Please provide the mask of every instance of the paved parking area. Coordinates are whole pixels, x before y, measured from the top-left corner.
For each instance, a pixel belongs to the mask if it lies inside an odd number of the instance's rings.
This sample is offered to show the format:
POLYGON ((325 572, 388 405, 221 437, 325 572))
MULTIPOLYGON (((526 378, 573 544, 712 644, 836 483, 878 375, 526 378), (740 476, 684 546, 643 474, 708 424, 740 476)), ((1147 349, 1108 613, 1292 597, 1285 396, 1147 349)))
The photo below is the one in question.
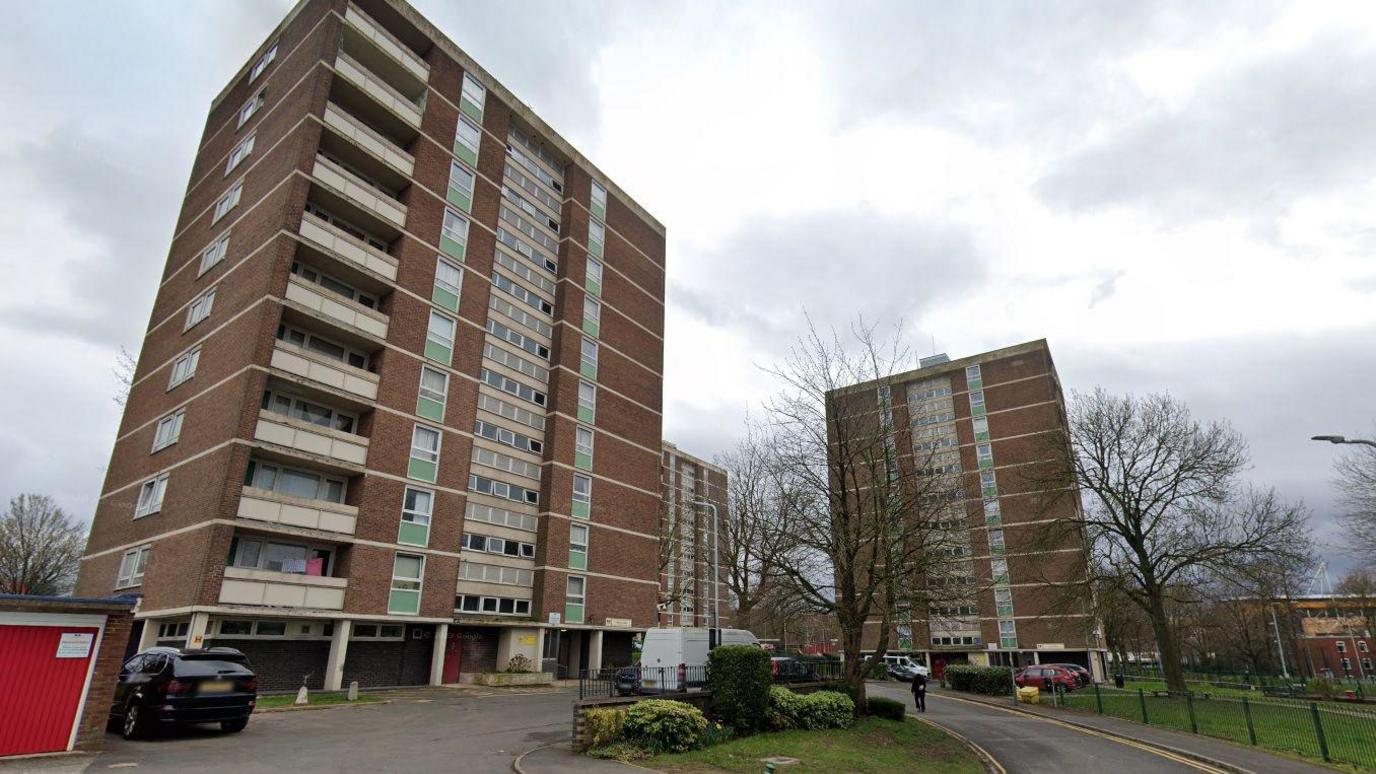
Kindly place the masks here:
POLYGON ((428 688, 380 693, 390 702, 327 709, 256 713, 243 733, 225 734, 214 727, 194 728, 184 733, 130 743, 109 733, 105 751, 98 756, 0 764, 0 773, 34 770, 52 774, 80 771, 184 772, 188 771, 280 774, 285 771, 382 772, 453 771, 474 772, 510 772, 512 761, 523 752, 549 743, 568 741, 576 688, 515 691, 428 688))

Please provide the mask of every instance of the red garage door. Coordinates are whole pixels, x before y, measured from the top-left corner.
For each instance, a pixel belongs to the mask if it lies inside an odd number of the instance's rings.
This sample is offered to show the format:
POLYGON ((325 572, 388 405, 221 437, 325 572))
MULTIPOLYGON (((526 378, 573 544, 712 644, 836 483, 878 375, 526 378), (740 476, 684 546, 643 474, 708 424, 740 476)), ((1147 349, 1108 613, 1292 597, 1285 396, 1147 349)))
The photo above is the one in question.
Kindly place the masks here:
POLYGON ((84 694, 91 661, 95 657, 98 627, 0 625, 0 756, 62 751, 68 749, 74 722, 84 694))

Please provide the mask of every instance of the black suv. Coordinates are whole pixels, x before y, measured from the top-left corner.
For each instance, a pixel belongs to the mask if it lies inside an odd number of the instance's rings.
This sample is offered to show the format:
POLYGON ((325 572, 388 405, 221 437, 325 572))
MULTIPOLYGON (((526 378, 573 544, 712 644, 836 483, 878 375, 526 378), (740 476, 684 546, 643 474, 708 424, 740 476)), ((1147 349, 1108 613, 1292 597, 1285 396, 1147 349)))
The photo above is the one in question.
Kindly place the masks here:
POLYGON ((241 651, 230 648, 191 649, 183 650, 167 647, 155 647, 135 655, 126 662, 120 671, 109 716, 110 729, 119 729, 127 740, 142 737, 154 729, 186 724, 218 722, 225 732, 237 732, 244 729, 256 704, 257 679, 241 651))

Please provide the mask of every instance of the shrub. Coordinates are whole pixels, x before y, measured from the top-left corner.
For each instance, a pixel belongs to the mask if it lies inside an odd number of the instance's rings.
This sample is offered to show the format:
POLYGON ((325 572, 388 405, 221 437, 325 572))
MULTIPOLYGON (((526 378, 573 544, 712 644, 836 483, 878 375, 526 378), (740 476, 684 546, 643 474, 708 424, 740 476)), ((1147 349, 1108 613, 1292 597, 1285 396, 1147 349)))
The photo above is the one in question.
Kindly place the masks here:
POLYGON ((904 721, 906 712, 906 705, 900 701, 879 697, 867 699, 869 713, 882 718, 895 721, 904 721))
POLYGON ((531 673, 531 661, 524 655, 520 654, 516 654, 509 659, 505 671, 509 673, 531 673))
POLYGON ((717 719, 742 734, 748 734, 764 727, 771 683, 770 655, 765 651, 755 646, 732 645, 718 647, 710 651, 709 686, 712 696, 712 712, 717 719))
POLYGON ((600 747, 609 745, 620 740, 627 714, 625 709, 587 709, 584 715, 586 741, 590 747, 600 747))
POLYGON ((950 665, 945 668, 944 680, 954 690, 999 696, 1011 695, 1013 686, 1011 671, 1005 667, 983 667, 968 665, 950 665))
POLYGON ((781 731, 799 728, 799 720, 802 713, 805 697, 781 686, 771 687, 766 714, 766 725, 770 730, 781 731))
POLYGON ((588 749, 586 754, 590 757, 604 759, 612 759, 625 762, 641 760, 647 757, 647 753, 639 748, 624 741, 588 749))
POLYGON ((683 752, 698 748, 709 724, 701 711, 686 703, 669 700, 650 699, 638 702, 627 711, 622 727, 622 733, 625 740, 651 753, 668 752, 683 752))
POLYGON ((804 696, 798 720, 798 726, 809 730, 839 728, 849 727, 854 720, 855 704, 848 695, 832 691, 821 691, 804 696))

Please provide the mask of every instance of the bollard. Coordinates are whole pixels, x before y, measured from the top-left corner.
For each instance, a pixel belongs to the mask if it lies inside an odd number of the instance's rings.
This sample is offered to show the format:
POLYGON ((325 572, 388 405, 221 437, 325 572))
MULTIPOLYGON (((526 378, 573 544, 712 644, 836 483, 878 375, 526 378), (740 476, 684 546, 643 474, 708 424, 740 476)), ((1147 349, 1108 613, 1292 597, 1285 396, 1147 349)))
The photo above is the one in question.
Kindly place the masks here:
POLYGON ((308 704, 308 688, 304 685, 299 688, 295 703, 297 705, 303 705, 308 704))
POLYGON ((1243 695, 1242 701, 1250 743, 1255 746, 1257 744, 1257 740, 1250 705, 1247 697, 1243 695))
POLYGON ((1100 688, 1098 683, 1094 683, 1094 688, 1096 703, 1097 713, 1101 715, 1103 714, 1103 709, 1102 698, 1100 688))
POLYGON ((1149 720, 1147 706, 1145 700, 1144 690, 1141 688, 1138 689, 1139 697, 1139 701, 1142 713, 1143 723, 1149 725, 1149 720))
POLYGON ((1322 758, 1324 762, 1330 762, 1330 756, 1318 708, 1316 702, 1310 702, 1311 715, 1319 745, 1322 758))
POLYGON ((350 702, 357 701, 359 686, 358 681, 351 681, 348 689, 347 700, 350 702))
POLYGON ((1190 691, 1186 691, 1187 708, 1190 722, 1191 732, 1198 735, 1198 733, 1196 718, 1193 701, 1193 693, 1190 691))

